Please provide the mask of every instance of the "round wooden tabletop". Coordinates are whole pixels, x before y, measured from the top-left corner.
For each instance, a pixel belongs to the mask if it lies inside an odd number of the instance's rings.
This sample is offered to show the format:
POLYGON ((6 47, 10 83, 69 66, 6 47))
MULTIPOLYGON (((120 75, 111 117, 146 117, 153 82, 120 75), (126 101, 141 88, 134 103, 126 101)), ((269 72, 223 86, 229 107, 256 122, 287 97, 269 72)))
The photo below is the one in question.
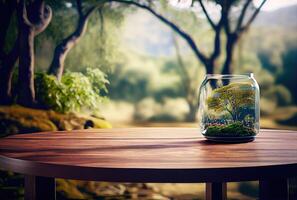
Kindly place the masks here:
POLYGON ((124 129, 110 129, 55 132, 49 132, 15 135, 0 139, 0 168, 29 175, 74 179, 106 181, 145 182, 203 182, 257 180, 278 177, 289 177, 297 174, 297 132, 280 130, 261 130, 254 142, 235 144, 219 144, 206 141, 196 128, 126 128, 124 129))

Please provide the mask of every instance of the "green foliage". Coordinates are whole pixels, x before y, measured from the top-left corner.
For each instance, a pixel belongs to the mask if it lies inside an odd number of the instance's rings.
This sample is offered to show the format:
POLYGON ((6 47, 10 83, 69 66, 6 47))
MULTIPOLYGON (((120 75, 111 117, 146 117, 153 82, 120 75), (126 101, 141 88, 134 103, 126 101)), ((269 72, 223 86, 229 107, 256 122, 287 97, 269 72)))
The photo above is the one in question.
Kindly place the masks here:
POLYGON ((245 126, 240 122, 236 122, 226 125, 212 125, 208 127, 205 133, 206 136, 221 137, 235 137, 242 136, 240 137, 248 136, 252 136, 256 135, 256 134, 253 129, 249 128, 245 126))
POLYGON ((65 62, 66 68, 72 71, 83 71, 86 66, 95 66, 99 68, 106 73, 112 71, 114 67, 121 59, 122 54, 120 53, 119 46, 120 41, 119 40, 121 33, 121 26, 123 19, 122 9, 112 9, 107 6, 104 6, 100 16, 99 10, 93 13, 91 17, 85 34, 73 49, 69 53, 65 62))
POLYGON ((296 82, 297 66, 297 62, 296 58, 297 54, 297 46, 293 46, 295 47, 289 47, 283 55, 282 57, 284 66, 283 73, 277 77, 277 83, 283 84, 284 86, 288 88, 291 93, 293 98, 292 99, 295 104, 297 104, 297 86, 296 82))
POLYGON ((180 120, 178 119, 176 119, 178 118, 174 116, 169 114, 170 113, 162 113, 158 115, 155 115, 149 118, 148 121, 153 122, 176 122, 180 120))
POLYGON ((158 90, 154 91, 153 95, 154 99, 158 102, 165 102, 163 101, 167 98, 171 98, 175 99, 176 98, 186 96, 182 93, 185 93, 183 89, 180 85, 181 84, 171 84, 174 86, 170 87, 161 88, 158 90))
POLYGON ((87 68, 86 72, 86 76, 87 76, 89 80, 92 85, 93 89, 96 93, 99 93, 103 91, 104 93, 108 93, 108 91, 106 85, 109 84, 110 84, 107 78, 107 75, 100 70, 95 68, 96 69, 87 68))
MULTIPOLYGON (((111 71, 116 63, 120 60, 121 55, 118 51, 120 42, 119 39, 121 35, 121 27, 124 17, 123 8, 116 8, 116 9, 109 4, 104 4, 104 6, 99 6, 103 1, 87 0, 89 1, 83 1, 84 14, 91 6, 98 5, 97 9, 90 17, 85 35, 80 40, 71 50, 67 56, 65 62, 65 68, 71 71, 76 71, 81 72, 88 66, 94 66, 98 67, 105 72, 111 71), (99 7, 101 10, 102 16, 99 12, 99 7)), ((77 6, 76 1, 70 0, 63 0, 59 1, 53 0, 46 1, 51 7, 53 11, 53 17, 48 27, 42 33, 35 37, 36 55, 36 65, 39 71, 47 71, 48 67, 51 63, 55 47, 64 39, 74 32, 77 26, 78 14, 76 7, 77 6)))
POLYGON ((102 102, 104 98, 99 94, 103 92, 107 93, 106 84, 109 83, 105 75, 98 69, 88 69, 86 75, 77 72, 67 73, 62 77, 61 82, 58 82, 54 76, 49 75, 42 73, 36 74, 35 81, 36 93, 37 101, 43 106, 50 109, 63 113, 71 111, 80 111, 84 108, 85 109, 90 109, 94 110, 98 109, 98 103, 102 102))
POLYGON ((208 97, 207 102, 208 108, 212 110, 220 112, 225 111, 229 112, 233 119, 234 120, 238 119, 239 113, 239 109, 243 107, 249 107, 255 104, 255 93, 254 89, 250 84, 246 83, 230 83, 232 84, 218 88, 214 90, 212 96, 208 97))
POLYGON ((144 74, 142 74, 135 70, 128 70, 119 77, 115 77, 118 79, 113 82, 113 80, 111 81, 112 83, 110 90, 112 91, 112 98, 124 100, 132 102, 138 102, 149 94, 149 77, 148 77, 144 74))
POLYGON ((281 85, 275 85, 274 87, 270 87, 270 89, 265 92, 265 97, 273 101, 278 105, 281 106, 285 106, 289 105, 292 101, 292 96, 290 92, 285 86, 281 85))
MULTIPOLYGON (((237 53, 235 53, 235 73, 254 72, 256 79, 260 86, 261 90, 261 97, 266 99, 270 104, 277 102, 277 106, 287 105, 291 103, 296 104, 296 95, 297 85, 295 80, 296 78, 296 57, 297 53, 296 49, 296 35, 292 29, 283 24, 279 26, 274 26, 267 24, 268 26, 259 27, 257 26, 253 27, 240 41, 240 48, 236 49, 237 53), (282 85, 286 87, 282 89, 277 86, 282 85), (283 98, 283 94, 286 96, 283 98), (270 34, 272 32, 275 34, 270 34), (292 97, 290 101, 290 96, 292 97), (291 93, 291 95, 287 93, 291 93)), ((267 105, 269 113, 274 112, 267 105)), ((263 111, 264 106, 261 106, 261 111, 263 111)))

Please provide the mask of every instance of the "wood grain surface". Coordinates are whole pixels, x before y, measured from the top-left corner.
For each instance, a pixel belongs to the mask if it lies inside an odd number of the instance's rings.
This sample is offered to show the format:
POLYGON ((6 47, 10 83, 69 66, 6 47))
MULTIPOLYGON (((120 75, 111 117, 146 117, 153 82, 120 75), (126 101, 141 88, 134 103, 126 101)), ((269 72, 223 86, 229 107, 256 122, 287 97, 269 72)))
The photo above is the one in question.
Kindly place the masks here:
POLYGON ((16 135, 0 139, 0 168, 30 175, 76 179, 106 181, 147 182, 199 182, 234 181, 264 179, 268 178, 297 176, 297 132, 280 130, 261 130, 255 141, 249 143, 233 144, 219 144, 206 141, 196 128, 126 128, 124 129, 113 129, 87 130, 64 132, 50 132, 16 135))

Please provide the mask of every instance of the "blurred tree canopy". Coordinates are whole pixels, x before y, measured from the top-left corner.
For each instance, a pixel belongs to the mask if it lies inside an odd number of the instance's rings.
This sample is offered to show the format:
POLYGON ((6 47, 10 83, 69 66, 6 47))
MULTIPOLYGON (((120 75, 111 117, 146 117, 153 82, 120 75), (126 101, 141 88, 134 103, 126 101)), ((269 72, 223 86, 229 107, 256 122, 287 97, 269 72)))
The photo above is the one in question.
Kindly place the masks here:
POLYGON ((39 106, 34 85, 34 71, 53 74, 61 81, 64 73, 81 72, 85 75, 86 68, 97 68, 108 75, 110 83, 107 87, 110 91, 108 95, 112 100, 125 101, 135 104, 151 96, 156 104, 163 104, 169 99, 183 98, 188 108, 185 120, 190 121, 195 120, 198 102, 197 94, 199 84, 202 80, 205 73, 239 73, 254 72, 261 87, 262 99, 271 105, 278 106, 284 106, 296 104, 296 85, 294 80, 296 72, 296 41, 296 37, 293 33, 297 29, 280 27, 259 26, 257 20, 262 14, 260 10, 264 4, 264 0, 256 7, 253 1, 243 0, 226 1, 222 0, 195 0, 183 7, 181 1, 176 1, 118 0, 89 0, 85 1, 73 0, 53 1, 55 0, 13 1, 2 0, 0 4, 1 26, 5 28, 0 30, 0 95, 1 104, 10 104, 15 102, 32 107, 39 106), (140 24, 135 24, 131 17, 141 18, 139 12, 148 14, 150 20, 156 25, 156 29, 148 30, 151 41, 140 41, 147 45, 155 40, 161 43, 165 40, 169 41, 171 45, 165 47, 168 55, 157 55, 157 49, 150 49, 155 55, 147 54, 137 49, 132 49, 124 34, 128 34, 135 45, 140 39, 138 29, 142 29, 140 24), (23 44, 29 44, 30 48, 19 48, 19 35, 25 33, 23 27, 19 25, 20 20, 32 33, 29 40, 23 40, 23 44), (27 18, 31 23, 26 25, 26 20, 20 18, 20 13, 27 10, 27 18), (134 30, 126 30, 128 23, 134 30), (38 18, 38 13, 43 13, 42 18, 38 18), (33 31, 33 27, 39 27, 38 31, 33 31), (56 70, 49 70, 50 66, 56 70))

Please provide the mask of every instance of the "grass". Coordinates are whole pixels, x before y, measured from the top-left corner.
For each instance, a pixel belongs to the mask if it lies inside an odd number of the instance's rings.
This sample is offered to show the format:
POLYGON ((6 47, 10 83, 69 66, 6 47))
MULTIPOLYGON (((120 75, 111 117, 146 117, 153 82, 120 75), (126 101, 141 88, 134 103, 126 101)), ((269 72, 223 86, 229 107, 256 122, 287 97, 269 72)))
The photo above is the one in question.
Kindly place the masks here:
POLYGON ((256 132, 252 129, 245 126, 240 122, 236 122, 226 125, 212 125, 208 126, 206 131, 205 134, 206 136, 219 137, 240 137, 255 136, 256 134, 256 132))

